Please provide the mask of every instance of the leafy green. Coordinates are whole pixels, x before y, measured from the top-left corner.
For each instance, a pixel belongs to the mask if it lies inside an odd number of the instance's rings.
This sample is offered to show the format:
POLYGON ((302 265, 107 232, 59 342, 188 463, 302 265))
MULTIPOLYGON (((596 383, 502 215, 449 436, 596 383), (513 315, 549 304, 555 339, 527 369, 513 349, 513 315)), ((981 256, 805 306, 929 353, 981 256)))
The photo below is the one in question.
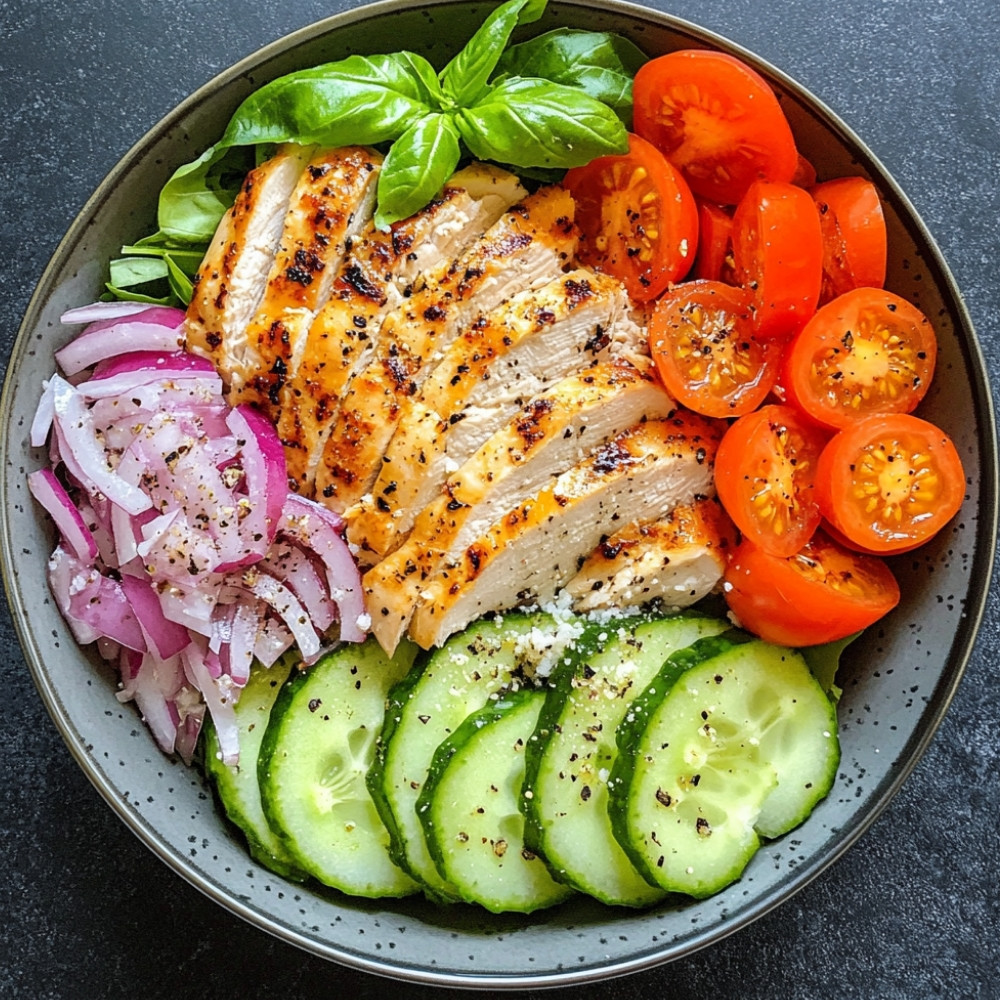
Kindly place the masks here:
POLYGON ((494 160, 517 167, 553 167, 568 168, 581 165, 600 155, 624 152, 628 144, 627 131, 617 115, 605 105, 574 88, 540 79, 512 77, 495 84, 481 101, 458 113, 457 124, 463 140, 473 155, 481 159, 494 160))
POLYGON ((498 74, 509 76, 534 77, 577 88, 613 109, 628 129, 632 125, 632 82, 635 74, 648 57, 629 40, 619 35, 568 28, 558 28, 508 48, 502 55, 496 68, 498 74))
POLYGON ((431 83, 437 76, 425 58, 407 51, 385 55, 365 56, 355 55, 336 62, 292 73, 272 81, 250 95, 237 110, 216 148, 267 142, 327 145, 331 147, 351 144, 370 145, 396 139, 417 120, 440 105, 441 89, 431 83))
POLYGON ((835 678, 843 651, 863 633, 859 631, 840 640, 819 645, 802 648, 800 651, 813 674, 826 694, 835 702, 839 700, 842 689, 835 684, 835 678))
POLYGON ((429 203, 454 172, 461 156, 460 137, 452 116, 444 113, 432 113, 416 121, 393 145, 388 153, 379 177, 377 193, 378 207, 375 218, 376 225, 383 228, 395 219, 408 217, 429 203))
POLYGON ((236 198, 248 170, 283 142, 320 146, 369 145, 388 147, 378 184, 376 222, 382 229, 416 212, 432 200, 465 155, 495 161, 549 181, 557 172, 627 148, 632 75, 644 57, 631 42, 613 35, 562 28, 507 48, 514 28, 539 20, 548 0, 508 0, 497 7, 440 73, 422 56, 406 51, 370 56, 356 55, 282 76, 254 91, 236 110, 219 141, 193 161, 178 168, 160 192, 157 216, 158 232, 122 252, 131 255, 115 263, 108 289, 116 297, 152 297, 165 282, 168 295, 155 299, 187 303, 191 294, 191 277, 219 223, 236 198), (160 259, 138 263, 131 256, 151 256, 160 259))
POLYGON ((459 108, 477 103, 482 96, 514 28, 519 24, 532 23, 540 18, 546 6, 546 0, 511 0, 495 9, 464 47, 441 72, 441 81, 445 92, 459 108))

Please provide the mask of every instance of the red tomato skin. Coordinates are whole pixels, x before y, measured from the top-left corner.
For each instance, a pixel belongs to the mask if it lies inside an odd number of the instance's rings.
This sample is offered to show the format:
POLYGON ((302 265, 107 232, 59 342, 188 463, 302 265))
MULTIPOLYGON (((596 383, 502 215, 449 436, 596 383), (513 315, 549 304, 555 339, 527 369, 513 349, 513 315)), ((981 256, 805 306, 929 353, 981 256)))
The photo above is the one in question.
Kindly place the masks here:
POLYGON ((783 558, 795 555, 810 539, 822 520, 815 494, 817 463, 829 434, 803 419, 792 407, 776 404, 767 404, 735 421, 722 438, 715 459, 715 481, 717 493, 726 511, 745 537, 769 554, 783 558), (759 496, 762 503, 779 508, 786 505, 789 511, 787 522, 779 533, 756 513, 755 500, 759 496), (779 452, 782 446, 788 449, 786 454, 779 452))
POLYGON ((816 422, 835 431, 850 426, 861 417, 873 412, 912 412, 923 398, 930 385, 936 365, 937 341, 933 327, 927 317, 908 301, 886 290, 865 287, 846 292, 818 309, 788 348, 780 377, 787 401, 816 422), (910 355, 911 371, 888 398, 875 398, 863 405, 850 404, 846 398, 852 380, 840 375, 833 379, 827 376, 817 381, 811 378, 811 370, 826 353, 837 357, 846 336, 861 329, 863 315, 878 316, 881 312, 905 330, 913 345, 910 355))
POLYGON ((790 181, 798 167, 798 155, 791 129, 773 90, 762 76, 737 57, 710 50, 678 50, 647 61, 636 74, 633 90, 635 131, 658 147, 679 167, 696 195, 714 203, 736 205, 754 180, 790 181))
POLYGON ((693 280, 708 280, 721 281, 730 285, 737 285, 732 256, 732 217, 725 207, 696 198, 698 206, 699 229, 697 253, 690 276, 693 280))
POLYGON ((733 252, 737 279, 742 286, 752 290, 755 301, 757 336, 764 338, 789 339, 797 334, 816 311, 822 286, 823 241, 817 206, 808 192, 794 185, 760 181, 753 183, 736 209, 733 219, 733 252))
POLYGON ((630 134, 629 152, 620 156, 600 157, 583 166, 568 170, 562 184, 573 195, 576 206, 576 221, 582 235, 578 256, 581 262, 620 278, 634 301, 642 303, 654 300, 671 284, 683 280, 693 265, 698 243, 698 213, 695 199, 682 175, 659 150, 637 135, 630 134), (626 172, 640 168, 646 172, 659 195, 658 204, 660 211, 657 233, 647 236, 653 247, 651 259, 645 263, 635 243, 636 234, 645 241, 648 233, 639 231, 645 221, 644 209, 637 205, 612 203, 606 196, 605 181, 623 166, 626 172), (623 218, 615 218, 615 207, 627 209, 623 218), (601 239, 608 242, 608 250, 601 250, 601 239))
MULTIPOLYGON (((905 553, 929 541, 958 513, 965 496, 965 477, 961 460, 949 436, 934 424, 908 414, 874 414, 858 420, 832 437, 819 457, 816 482, 816 500, 822 515, 848 546, 858 551, 884 555, 905 553), (884 521, 867 512, 855 491, 855 481, 862 463, 862 451, 878 441, 888 444, 894 440, 901 440, 919 449, 922 455, 933 460, 935 465, 926 467, 940 486, 911 516, 884 521)), ((900 478, 906 484, 922 474, 910 466, 900 478)), ((902 456, 890 466, 895 469, 903 460, 902 456)))
POLYGON ((886 276, 888 239, 883 209, 876 186, 862 177, 843 177, 818 184, 810 190, 819 209, 824 248, 822 302, 830 301, 838 295, 859 287, 883 288, 886 276))
POLYGON ((769 555, 746 539, 732 552, 724 577, 724 595, 730 609, 740 625, 766 641, 795 648, 836 641, 868 627, 888 613, 900 602, 900 588, 883 559, 845 550, 819 531, 802 553, 834 554, 837 561, 870 584, 868 592, 855 600, 847 600, 824 584, 805 581, 792 564, 800 555, 784 559, 769 555))
POLYGON ((780 353, 773 343, 756 341, 752 336, 749 297, 743 289, 719 281, 697 280, 680 284, 665 292, 655 306, 648 325, 650 349, 660 378, 668 392, 682 405, 704 416, 722 418, 742 415, 755 409, 767 395, 776 377, 780 363, 780 353), (727 388, 719 376, 719 365, 728 363, 734 341, 739 345, 744 372, 738 383, 731 382, 727 388), (703 312, 707 329, 699 330, 685 326, 682 317, 694 307, 703 312), (727 332, 722 335, 713 316, 723 317, 727 332), (706 352, 708 360, 701 364, 706 352))

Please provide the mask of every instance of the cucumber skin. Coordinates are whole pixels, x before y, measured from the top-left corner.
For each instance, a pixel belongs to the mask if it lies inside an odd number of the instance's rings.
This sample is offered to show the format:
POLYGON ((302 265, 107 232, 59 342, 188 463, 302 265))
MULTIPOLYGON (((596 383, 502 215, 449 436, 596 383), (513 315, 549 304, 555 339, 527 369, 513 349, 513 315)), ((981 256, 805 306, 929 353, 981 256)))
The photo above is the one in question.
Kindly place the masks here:
MULTIPOLYGON (((656 904, 665 894, 660 887, 649 882, 645 874, 639 872, 640 878, 635 879, 634 890, 627 896, 619 892, 612 896, 594 884, 585 884, 580 877, 576 877, 546 852, 546 798, 536 792, 539 769, 543 764, 552 734, 558 728, 568 706, 575 680, 582 664, 593 655, 609 647, 615 640, 601 641, 600 636, 623 627, 634 637, 641 628, 677 622, 718 621, 713 617, 692 610, 669 614, 652 612, 592 624, 578 643, 571 660, 563 663, 552 674, 546 699, 538 724, 526 751, 526 773, 521 805, 525 816, 525 844, 532 851, 546 859, 553 877, 597 898, 608 904, 641 908, 656 904)), ((628 865, 632 859, 627 857, 623 861, 628 865)))
MULTIPOLYGON (((616 836, 643 876, 656 883, 656 876, 644 855, 632 841, 628 825, 630 786, 642 745, 645 729, 684 673, 747 643, 757 644, 770 650, 796 656, 796 651, 764 642, 752 635, 733 630, 720 635, 700 640, 668 661, 660 675, 635 702, 632 715, 618 731, 619 753, 610 781, 612 799, 611 810, 612 825, 616 836)), ((766 833, 755 822, 753 846, 740 866, 726 882, 718 881, 701 888, 692 887, 676 888, 678 892, 697 898, 707 898, 738 879, 761 840, 783 835, 806 819, 818 801, 827 794, 835 776, 840 757, 839 743, 836 739, 836 713, 824 690, 802 659, 804 677, 815 686, 816 703, 829 711, 829 724, 834 740, 830 759, 826 762, 828 783, 818 779, 812 801, 779 828, 766 833)), ((768 801, 766 795, 760 812, 768 801)), ((776 785, 769 794, 775 793, 776 785)))
MULTIPOLYGON (((246 841, 251 857, 266 868, 291 881, 304 882, 309 878, 284 847, 280 836, 268 827, 266 831, 259 829, 259 823, 267 823, 261 804, 259 817, 250 816, 255 809, 248 809, 238 786, 239 777, 218 757, 219 749, 218 736, 209 716, 204 725, 205 750, 204 768, 212 783, 221 808, 231 822, 238 827, 246 841)), ((274 698, 294 668, 294 659, 283 659, 270 668, 255 664, 248 684, 237 703, 236 712, 238 725, 240 720, 240 701, 246 709, 246 699, 255 695, 255 685, 260 682, 260 672, 275 672, 280 684, 274 698)), ((253 760, 243 759, 243 766, 250 767, 256 780, 257 758, 253 760)), ((245 741, 241 739, 241 759, 246 757, 245 741)), ((267 717, 263 715, 257 722, 266 726, 267 717)))
MULTIPOLYGON (((386 768, 392 745, 401 725, 404 711, 436 658, 453 643, 466 643, 471 630, 487 627, 500 636, 521 626, 540 626, 552 623, 552 617, 544 612, 527 613, 520 612, 505 614, 500 622, 479 620, 449 639, 443 646, 419 653, 409 673, 390 690, 381 734, 376 743, 375 757, 367 776, 367 783, 370 795, 389 834, 390 841, 389 852, 393 861, 421 884, 426 895, 438 904, 460 901, 458 893, 442 879, 439 884, 432 884, 415 869, 407 853, 407 839, 394 812, 387 786, 389 781, 386 768)), ((484 698, 494 691, 502 689, 505 683, 492 688, 484 684, 484 698)))
POLYGON ((650 719, 684 672, 739 645, 754 640, 754 636, 741 630, 731 629, 718 635, 705 637, 669 657, 659 673, 633 702, 616 735, 618 754, 608 780, 609 798, 609 813, 613 834, 640 874, 654 887, 660 885, 642 853, 633 844, 628 826, 628 803, 631 777, 635 770, 635 762, 639 754, 643 734, 650 719))
MULTIPOLYGON (((300 689, 310 681, 312 669, 303 671, 294 671, 280 690, 271 711, 271 720, 265 733, 258 759, 258 782, 261 788, 265 814, 271 815, 266 790, 269 776, 270 762, 281 736, 281 719, 291 708, 300 689)), ((279 823, 272 819, 272 825, 282 838, 290 854, 296 858, 297 853, 287 833, 282 831, 279 823)), ((407 886, 403 891, 386 893, 381 895, 406 895, 417 891, 417 885, 407 886)), ((407 644, 403 649, 397 650, 397 654, 412 655, 411 647, 407 644)), ((352 647, 342 646, 329 655, 334 655, 352 647)), ((374 638, 370 638, 358 648, 362 648, 369 643, 375 643, 374 638)), ((310 876, 324 882, 314 872, 310 872, 310 876)), ((369 898, 377 898, 373 893, 369 898)), ((299 859, 300 863, 308 859, 299 859)))
MULTIPOLYGON (((428 849, 443 878, 451 882, 447 856, 438 834, 438 826, 435 816, 435 796, 453 758, 464 750, 483 728, 502 721, 530 701, 541 696, 540 689, 524 688, 518 691, 507 693, 500 699, 468 717, 457 730, 438 747, 417 801, 417 812, 424 829, 428 849)), ((554 880, 551 892, 515 909, 509 905, 497 905, 459 889, 464 901, 477 903, 494 912, 518 912, 529 913, 558 904, 575 894, 573 888, 554 880)), ((530 742, 530 736, 525 742, 526 749, 530 742)), ((551 876, 551 872, 546 866, 546 872, 551 876)), ((539 855, 539 863, 545 863, 539 855)))

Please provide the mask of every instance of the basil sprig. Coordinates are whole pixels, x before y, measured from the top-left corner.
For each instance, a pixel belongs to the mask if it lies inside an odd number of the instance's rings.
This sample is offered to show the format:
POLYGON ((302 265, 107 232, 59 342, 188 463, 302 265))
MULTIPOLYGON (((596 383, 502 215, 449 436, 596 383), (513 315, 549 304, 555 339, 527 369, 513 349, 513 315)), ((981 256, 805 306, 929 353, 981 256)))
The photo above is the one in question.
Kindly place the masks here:
POLYGON ((254 152, 258 161, 282 142, 332 147, 351 144, 381 146, 387 153, 378 181, 375 221, 381 229, 420 210, 434 198, 465 156, 492 161, 538 176, 584 164, 597 156, 623 152, 628 148, 632 77, 645 57, 631 42, 612 34, 561 28, 507 48, 515 28, 539 20, 547 0, 508 0, 494 9, 468 42, 439 73, 422 55, 404 51, 385 55, 355 56, 285 75, 259 88, 238 107, 220 140, 196 160, 179 168, 159 193, 158 232, 140 242, 147 261, 137 265, 131 257, 117 263, 118 281, 109 283, 109 292, 120 298, 145 298, 136 288, 144 274, 168 277, 170 295, 184 303, 190 297, 189 256, 206 249, 222 216, 233 203, 254 152))

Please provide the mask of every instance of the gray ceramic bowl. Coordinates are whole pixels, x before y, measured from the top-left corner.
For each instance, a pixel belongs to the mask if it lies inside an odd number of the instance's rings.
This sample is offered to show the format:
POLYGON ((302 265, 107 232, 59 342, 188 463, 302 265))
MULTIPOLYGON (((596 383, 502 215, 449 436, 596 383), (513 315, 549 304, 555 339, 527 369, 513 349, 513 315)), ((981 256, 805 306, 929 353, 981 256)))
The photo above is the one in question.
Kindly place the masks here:
POLYGON ((991 399, 975 335, 947 267, 906 197, 861 142, 835 115, 778 71, 715 35, 669 17, 620 2, 554 1, 536 31, 560 24, 621 32, 653 55, 678 47, 713 46, 741 55, 766 75, 780 94, 802 150, 824 177, 861 172, 878 184, 886 207, 891 247, 888 286, 919 305, 934 321, 940 341, 939 375, 921 411, 953 435, 968 472, 968 494, 960 515, 932 545, 895 563, 905 597, 896 612, 857 643, 840 679, 845 689, 840 708, 843 760, 834 790, 801 828, 760 850, 741 880, 710 900, 663 906, 646 912, 615 911, 581 899, 533 917, 493 917, 468 907, 438 908, 420 900, 368 903, 284 882, 251 862, 236 834, 223 822, 199 774, 160 754, 131 707, 116 704, 112 673, 74 643, 48 596, 44 567, 54 536, 28 496, 24 475, 44 460, 25 443, 42 380, 53 370, 53 351, 68 337, 57 321, 63 309, 91 301, 100 292, 104 261, 151 226, 151 197, 178 164, 190 160, 215 138, 240 100, 255 87, 282 73, 356 52, 379 52, 405 45, 441 64, 480 22, 488 7, 473 2, 429 3, 406 0, 350 11, 289 36, 233 67, 183 103, 135 146, 110 174, 75 220, 41 280, 15 344, 2 400, 2 568, 13 615, 39 691, 74 756, 112 808, 165 863, 222 905, 261 928, 317 954, 365 970, 419 982, 500 989, 590 981, 656 965, 711 943, 786 899, 851 846, 899 787, 930 740, 960 680, 983 609, 995 544, 997 458, 991 399))

